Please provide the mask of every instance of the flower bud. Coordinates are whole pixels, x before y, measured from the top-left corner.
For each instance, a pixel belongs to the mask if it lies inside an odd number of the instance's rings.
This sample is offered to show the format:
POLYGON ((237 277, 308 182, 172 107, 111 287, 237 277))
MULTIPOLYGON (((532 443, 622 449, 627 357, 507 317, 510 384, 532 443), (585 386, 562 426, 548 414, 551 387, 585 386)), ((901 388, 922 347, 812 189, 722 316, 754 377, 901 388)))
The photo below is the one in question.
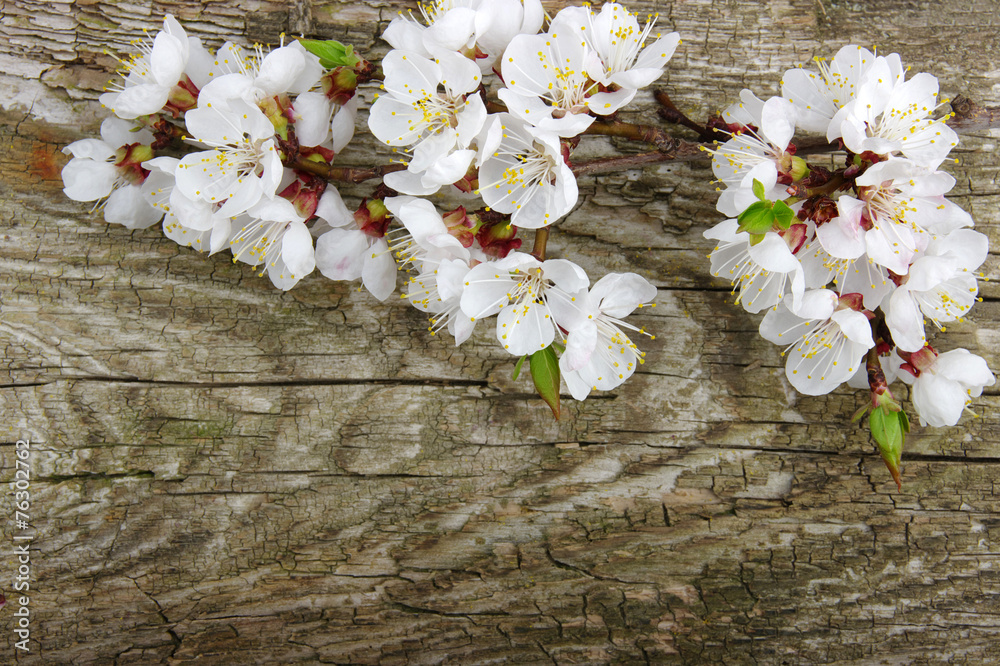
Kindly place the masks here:
POLYGON ((358 225, 359 229, 367 235, 376 238, 383 238, 390 222, 392 218, 382 199, 375 199, 369 200, 365 199, 354 216, 355 220, 358 225))
POLYGON ((471 247, 475 238, 475 234, 476 222, 466 212, 465 208, 461 206, 443 215, 443 221, 448 228, 449 234, 459 240, 465 248, 471 247))
POLYGON ((182 79, 170 90, 165 109, 169 111, 175 119, 185 112, 197 106, 199 90, 187 75, 184 75, 182 79))
POLYGON ((452 184, 457 188, 463 192, 468 193, 474 193, 479 187, 478 168, 472 163, 463 178, 452 184))
POLYGON ((303 158, 308 161, 320 163, 331 164, 334 159, 336 154, 328 148, 322 146, 308 147, 299 146, 299 155, 303 158))
POLYGON ((319 199, 325 191, 327 184, 324 180, 305 174, 300 174, 298 179, 294 181, 278 194, 292 202, 298 215, 308 220, 315 215, 319 199))
POLYGON ((809 173, 809 166, 803 158, 793 155, 791 158, 791 167, 789 172, 792 178, 793 182, 798 181, 804 177, 805 175, 809 173))
POLYGON ((258 102, 258 106, 275 128, 275 134, 283 140, 288 140, 288 130, 289 120, 277 97, 269 97, 258 102))
POLYGON ((804 224, 793 224, 787 229, 778 231, 779 236, 784 240, 790 251, 794 256, 804 245, 808 234, 808 227, 804 224))
POLYGON ((515 237, 517 233, 517 227, 511 225, 507 217, 489 213, 484 213, 480 218, 485 218, 475 236, 485 254, 500 259, 506 257, 509 252, 520 248, 522 241, 515 237))
POLYGON ((134 143, 119 147, 115 153, 116 160, 115 166, 119 168, 123 176, 130 182, 134 184, 143 184, 150 171, 142 167, 142 162, 152 159, 154 155, 153 151, 149 146, 138 143, 134 143))
POLYGON ((909 355, 909 363, 916 371, 915 376, 919 376, 919 374, 934 365, 939 355, 934 348, 926 344, 923 348, 909 355))
POLYGON ((358 77, 353 68, 345 67, 338 67, 326 73, 321 79, 321 84, 326 95, 333 103, 343 106, 355 95, 358 82, 358 77))

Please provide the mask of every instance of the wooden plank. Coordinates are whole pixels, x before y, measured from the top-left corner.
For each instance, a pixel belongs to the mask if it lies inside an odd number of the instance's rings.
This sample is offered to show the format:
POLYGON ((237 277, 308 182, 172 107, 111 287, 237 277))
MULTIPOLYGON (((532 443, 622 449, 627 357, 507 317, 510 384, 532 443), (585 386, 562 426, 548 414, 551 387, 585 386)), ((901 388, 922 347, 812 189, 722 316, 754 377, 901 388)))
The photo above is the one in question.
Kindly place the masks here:
MULTIPOLYGON (((983 663, 998 660, 997 501, 993 483, 1000 450, 1000 392, 991 389, 955 429, 914 429, 904 457, 903 493, 898 493, 864 433, 849 418, 865 398, 845 389, 817 398, 795 395, 784 379, 778 350, 757 336, 758 319, 731 305, 729 286, 708 276, 704 229, 718 221, 708 167, 698 163, 661 165, 581 179, 581 205, 552 233, 551 254, 575 259, 595 278, 608 271, 635 270, 659 286, 658 306, 636 320, 658 336, 641 344, 649 360, 622 389, 578 403, 568 400, 557 424, 483 327, 461 348, 426 333, 424 316, 396 299, 380 305, 353 287, 311 276, 286 295, 223 256, 207 257, 168 242, 159 231, 113 228, 61 194, 62 145, 95 132, 102 116, 95 100, 114 63, 104 52, 155 28, 166 10, 214 45, 231 36, 274 42, 281 31, 350 40, 365 52, 385 52, 376 36, 402 2, 47 3, 12 0, 0 26, 0 328, 4 479, 13 478, 13 440, 30 436, 33 444, 32 652, 24 663, 639 663, 983 663)), ((919 3, 794 2, 657 2, 663 24, 685 38, 663 81, 678 106, 698 117, 721 108, 745 85, 770 95, 787 66, 873 36, 917 70, 936 73, 946 94, 963 93, 984 104, 999 104, 997 2, 919 3)), ((953 199, 973 213, 979 230, 1000 242, 1000 133, 962 137, 953 199)), ((991 254, 974 317, 943 336, 945 348, 966 346, 1000 369, 1000 320, 997 260, 991 254)), ((359 136, 343 163, 363 165, 377 147, 359 136)), ((584 152, 595 157, 635 147, 598 138, 584 152)), ((657 123, 648 92, 625 117, 657 123)), ((13 581, 16 562, 0 559, 0 580, 13 581)), ((15 635, 7 630, 0 649, 13 655, 15 635)), ((344 188, 351 205, 371 189, 344 188)), ((631 3, 642 14, 655 4, 631 3)))

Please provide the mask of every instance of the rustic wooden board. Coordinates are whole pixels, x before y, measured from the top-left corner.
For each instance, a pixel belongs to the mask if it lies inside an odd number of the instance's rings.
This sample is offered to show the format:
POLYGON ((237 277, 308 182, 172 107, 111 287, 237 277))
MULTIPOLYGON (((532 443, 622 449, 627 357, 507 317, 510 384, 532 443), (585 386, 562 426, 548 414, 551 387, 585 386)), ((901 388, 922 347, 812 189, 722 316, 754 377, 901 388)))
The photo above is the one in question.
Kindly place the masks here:
MULTIPOLYGON (((730 304, 729 286, 708 277, 704 229, 718 221, 708 166, 698 163, 651 166, 581 180, 581 205, 553 232, 550 254, 575 259, 593 276, 634 269, 659 286, 658 306, 637 319, 658 337, 643 344, 649 362, 620 390, 578 403, 566 400, 559 423, 533 395, 527 378, 511 382, 511 362, 484 328, 459 349, 426 333, 424 316, 395 299, 381 306, 353 287, 312 276, 285 295, 222 255, 210 258, 178 247, 157 231, 113 228, 61 194, 62 145, 95 132, 102 116, 95 99, 115 62, 106 55, 171 12, 214 45, 231 36, 274 42, 281 31, 350 40, 368 54, 385 52, 377 33, 406 2, 72 2, 7 1, 0 19, 0 343, 4 481, 13 477, 13 441, 30 436, 34 447, 31 654, 14 654, 11 608, 0 611, 0 659, 30 663, 982 663, 1000 660, 1000 521, 994 480, 1000 458, 1000 391, 989 390, 958 428, 914 430, 906 446, 903 493, 897 492, 866 435, 849 420, 864 398, 844 389, 819 398, 797 396, 785 382, 777 349, 756 336, 758 320, 730 304)), ((654 8, 685 40, 662 82, 679 106, 698 118, 723 107, 745 85, 770 95, 783 69, 849 43, 876 44, 939 76, 943 92, 1000 104, 1000 3, 844 2, 795 0, 775 3, 686 1, 630 4, 642 13, 654 8)), ((984 131, 962 139, 953 196, 1000 248, 1000 133, 984 131)), ((965 346, 1000 368, 1000 290, 987 281, 971 321, 950 328, 943 347, 965 346)), ((0 585, 11 602, 15 557, 0 558, 0 585)), ((655 123, 651 95, 643 93, 628 117, 655 123)), ((596 156, 635 148, 596 138, 585 150, 596 156)), ((361 139, 343 158, 362 165, 376 147, 361 139)), ((999 271, 993 254, 982 270, 995 281, 999 271)), ((352 203, 369 190, 361 185, 344 191, 352 203)), ((4 543, 11 544, 13 524, 4 520, 4 543)))

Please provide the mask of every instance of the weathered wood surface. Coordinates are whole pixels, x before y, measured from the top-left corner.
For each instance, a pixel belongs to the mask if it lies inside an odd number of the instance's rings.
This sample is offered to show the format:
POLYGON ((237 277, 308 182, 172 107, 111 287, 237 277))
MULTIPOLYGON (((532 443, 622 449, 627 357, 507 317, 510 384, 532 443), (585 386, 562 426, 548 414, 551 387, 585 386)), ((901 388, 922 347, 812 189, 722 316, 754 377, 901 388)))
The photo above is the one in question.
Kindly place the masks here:
MULTIPOLYGON (((399 301, 384 304, 315 274, 286 295, 222 255, 210 258, 180 248, 152 230, 112 228, 60 194, 61 145, 95 133, 101 115, 94 101, 114 62, 106 55, 170 12, 215 45, 231 35, 274 42, 279 31, 348 39, 370 54, 385 50, 375 36, 403 2, 267 2, 59 3, 7 0, 0 23, 0 99, 3 105, 0 207, 0 383, 5 481, 13 477, 13 440, 30 436, 34 450, 31 654, 14 654, 10 607, 0 613, 0 661, 31 663, 983 663, 1000 660, 1000 520, 994 479, 1000 466, 1000 399, 990 390, 975 406, 981 417, 938 432, 917 428, 907 443, 903 493, 897 493, 866 435, 848 420, 863 398, 845 390, 821 398, 798 397, 785 385, 777 349, 757 337, 757 319, 730 305, 727 286, 708 278, 702 230, 718 221, 705 165, 655 166, 581 180, 581 206, 552 234, 551 253, 576 259, 595 277, 613 269, 641 271, 660 287, 659 306, 638 319, 658 335, 639 374, 618 391, 565 406, 557 424, 483 328, 461 349, 426 334, 424 316, 399 301)), ((848 43, 875 44, 940 77, 943 92, 1000 104, 1000 6, 995 2, 686 2, 657 3, 662 22, 685 38, 663 81, 680 107, 697 116, 724 106, 745 84, 768 95, 785 68, 848 43)), ((1000 248, 1000 171, 995 132, 962 138, 954 197, 1000 248)), ((952 328, 943 347, 966 346, 1000 369, 1000 310, 995 283, 984 283, 974 320, 952 328)), ((0 584, 11 601, 15 557, 0 558, 0 584)), ((371 144, 359 142, 344 161, 363 164, 371 144)), ((651 96, 644 93, 633 117, 650 120, 651 96)), ((12 521, 3 519, 4 553, 11 552, 12 521)), ((995 254, 983 272, 999 277, 995 254)), ((613 147, 597 139, 595 155, 613 147)))

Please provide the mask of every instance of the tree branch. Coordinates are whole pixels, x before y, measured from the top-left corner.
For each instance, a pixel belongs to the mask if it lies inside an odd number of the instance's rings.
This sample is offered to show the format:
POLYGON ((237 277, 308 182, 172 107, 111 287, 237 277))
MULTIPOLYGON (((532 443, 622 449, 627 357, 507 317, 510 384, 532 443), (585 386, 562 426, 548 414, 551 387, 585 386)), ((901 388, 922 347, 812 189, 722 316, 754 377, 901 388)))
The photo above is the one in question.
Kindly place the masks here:
POLYGON ((535 230, 534 242, 531 254, 540 261, 544 261, 546 256, 546 248, 549 235, 549 227, 543 227, 535 230))
POLYGON ((604 122, 598 120, 582 133, 588 135, 599 135, 619 137, 651 144, 657 148, 659 152, 668 153, 674 150, 677 146, 677 140, 662 128, 645 125, 637 125, 618 121, 604 122))
POLYGON ((330 181, 348 182, 357 184, 375 178, 381 178, 386 174, 407 169, 405 164, 398 163, 378 166, 370 168, 342 167, 336 167, 300 158, 288 166, 330 181))

